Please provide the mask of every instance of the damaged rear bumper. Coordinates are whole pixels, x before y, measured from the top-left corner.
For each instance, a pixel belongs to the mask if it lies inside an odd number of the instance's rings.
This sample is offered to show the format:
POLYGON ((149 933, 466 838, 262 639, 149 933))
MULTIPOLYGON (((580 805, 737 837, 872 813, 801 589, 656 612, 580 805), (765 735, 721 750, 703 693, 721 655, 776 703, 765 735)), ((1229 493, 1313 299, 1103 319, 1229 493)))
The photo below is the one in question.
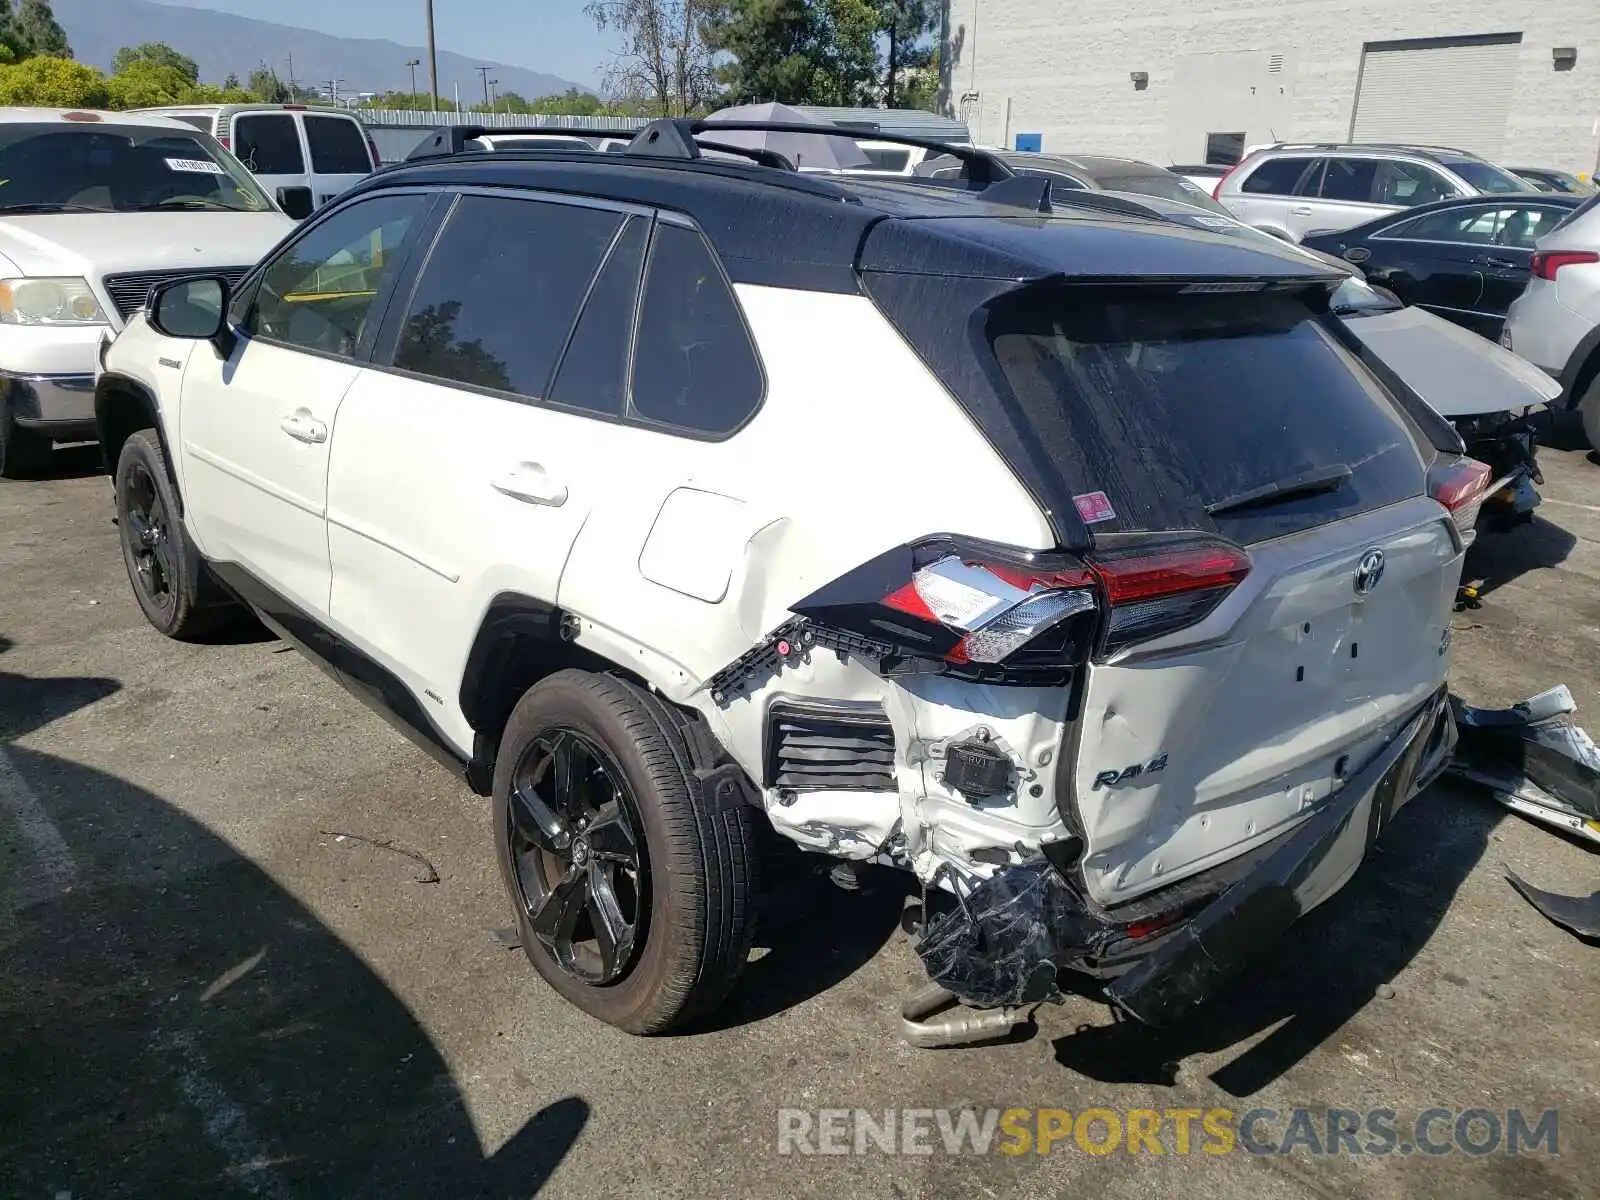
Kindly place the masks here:
POLYGON ((1389 745, 1299 826, 1242 859, 1118 909, 1104 909, 1081 897, 1048 862, 1028 863, 999 872, 964 897, 956 909, 930 921, 917 948, 933 981, 972 1005, 1010 1006, 1060 998, 1057 971, 1085 970, 1112 978, 1106 989, 1112 1004, 1149 1025, 1168 1025, 1219 988, 1303 914, 1334 894, 1350 877, 1398 810, 1446 769, 1456 743, 1456 730, 1446 690, 1441 689, 1413 714, 1389 745))

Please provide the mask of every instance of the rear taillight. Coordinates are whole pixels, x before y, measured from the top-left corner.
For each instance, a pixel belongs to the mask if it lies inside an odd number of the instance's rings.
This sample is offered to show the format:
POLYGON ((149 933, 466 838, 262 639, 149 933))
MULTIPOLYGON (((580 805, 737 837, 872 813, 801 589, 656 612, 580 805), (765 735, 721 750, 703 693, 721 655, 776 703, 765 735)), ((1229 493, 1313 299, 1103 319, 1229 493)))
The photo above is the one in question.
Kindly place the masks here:
POLYGON ((1544 280, 1554 281, 1559 270, 1565 266, 1600 263, 1600 254, 1590 251, 1550 251, 1533 253, 1530 266, 1533 275, 1544 280))
POLYGON ((1208 539, 1134 543, 1084 557, 1055 553, 1035 553, 953 538, 937 538, 889 551, 793 605, 793 611, 813 624, 821 644, 873 659, 884 674, 943 673, 990 682, 1046 684, 1098 653, 1108 653, 1188 627, 1205 618, 1250 571, 1250 559, 1239 547, 1208 539))
POLYGON ((1429 494, 1449 511, 1458 529, 1465 532, 1473 528, 1491 478, 1491 468, 1485 463, 1469 458, 1458 458, 1436 464, 1429 472, 1428 481, 1429 494))
POLYGON ((224 135, 218 139, 223 148, 231 152, 231 137, 224 135))
POLYGON ((1246 158, 1230 166, 1218 179, 1211 196, 1215 200, 1220 200, 1220 192, 1225 181, 1242 167, 1250 159, 1246 158))
POLYGON ((1118 554, 1097 556, 1093 564, 1110 606, 1104 646, 1107 652, 1182 629, 1203 619, 1248 575, 1251 563, 1244 551, 1227 543, 1206 541, 1163 548, 1134 547, 1118 554))

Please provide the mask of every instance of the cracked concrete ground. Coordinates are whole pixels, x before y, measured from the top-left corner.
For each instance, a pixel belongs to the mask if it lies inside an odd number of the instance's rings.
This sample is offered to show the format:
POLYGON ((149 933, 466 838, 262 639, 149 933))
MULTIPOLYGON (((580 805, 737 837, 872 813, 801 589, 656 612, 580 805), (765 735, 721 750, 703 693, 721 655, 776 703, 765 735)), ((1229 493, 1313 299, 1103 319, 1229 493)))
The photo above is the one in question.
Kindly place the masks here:
MULTIPOLYGON (((1080 998, 1040 1013, 1035 1035, 993 1048, 919 1052, 897 1041, 894 1011, 921 979, 892 886, 853 897, 801 872, 778 880, 755 961, 716 1026, 671 1038, 638 1041, 592 1021, 559 1000, 492 932, 508 923, 488 837, 486 804, 277 641, 184 647, 162 640, 140 618, 121 568, 106 481, 71 453, 54 479, 0 485, 0 1033, 0 1193, 9 1196, 874 1196, 1573 1197, 1591 1194, 1600 1158, 1600 953, 1535 914, 1502 880, 1503 864, 1550 890, 1585 894, 1600 886, 1600 855, 1460 791, 1440 786, 1408 806, 1357 879, 1182 1030, 1157 1037, 1080 998), (1275 1109, 1282 1117, 1257 1127, 1275 1140, 1293 1107, 1397 1110, 1400 1126, 1429 1107, 1559 1110, 1559 1154, 1333 1156, 1176 1153, 1088 1155, 1069 1138, 1050 1155, 778 1155, 780 1108, 1275 1109), (415 860, 371 843, 387 838, 436 866, 436 884, 415 860)), ((1502 704, 1565 681, 1600 732, 1600 469, 1578 452, 1545 451, 1547 502, 1536 527, 1482 539, 1468 570, 1487 581, 1484 605, 1457 618, 1453 684, 1470 701, 1502 704)))

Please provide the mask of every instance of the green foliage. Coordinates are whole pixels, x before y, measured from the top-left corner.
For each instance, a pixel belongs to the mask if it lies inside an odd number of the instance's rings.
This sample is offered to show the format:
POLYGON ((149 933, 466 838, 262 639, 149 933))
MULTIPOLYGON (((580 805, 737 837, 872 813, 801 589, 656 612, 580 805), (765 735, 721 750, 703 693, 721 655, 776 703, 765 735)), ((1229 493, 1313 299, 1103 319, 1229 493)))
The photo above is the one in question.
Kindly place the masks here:
POLYGON ((110 100, 107 81, 101 71, 67 59, 40 55, 12 65, 0 66, 0 105, 12 106, 21 105, 69 108, 106 108, 110 100))
MULTIPOLYGON (((410 93, 397 91, 378 95, 363 105, 368 108, 404 111, 428 111, 434 109, 431 95, 424 93, 410 93)), ((441 96, 437 111, 452 112, 456 109, 455 102, 441 96)))
POLYGON ((285 103, 290 101, 290 90, 271 68, 262 65, 250 73, 247 89, 255 100, 265 103, 285 103))
MULTIPOLYGON (((148 65, 176 69, 191 85, 199 82, 199 67, 195 61, 182 54, 166 43, 155 42, 119 49, 112 60, 112 75, 120 75, 137 66, 148 65)), ((232 86, 238 86, 237 77, 230 77, 232 86)))

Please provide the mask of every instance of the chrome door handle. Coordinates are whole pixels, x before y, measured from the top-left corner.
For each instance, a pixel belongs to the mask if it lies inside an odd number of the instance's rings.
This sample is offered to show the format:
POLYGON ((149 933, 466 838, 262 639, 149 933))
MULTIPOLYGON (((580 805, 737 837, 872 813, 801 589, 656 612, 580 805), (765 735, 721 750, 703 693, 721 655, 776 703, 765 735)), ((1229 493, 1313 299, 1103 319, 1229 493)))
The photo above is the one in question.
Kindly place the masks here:
POLYGON ((309 444, 320 444, 327 442, 328 432, 326 424, 315 419, 307 409, 302 408, 280 421, 280 428, 293 439, 309 444))
POLYGON ((506 496, 527 503, 559 507, 565 504, 569 494, 566 486, 553 478, 540 463, 524 462, 505 475, 491 482, 493 489, 506 496))
POLYGON ((1489 255, 1480 260, 1482 264, 1493 268, 1508 269, 1513 269, 1519 265, 1512 261, 1491 255, 1489 255))

